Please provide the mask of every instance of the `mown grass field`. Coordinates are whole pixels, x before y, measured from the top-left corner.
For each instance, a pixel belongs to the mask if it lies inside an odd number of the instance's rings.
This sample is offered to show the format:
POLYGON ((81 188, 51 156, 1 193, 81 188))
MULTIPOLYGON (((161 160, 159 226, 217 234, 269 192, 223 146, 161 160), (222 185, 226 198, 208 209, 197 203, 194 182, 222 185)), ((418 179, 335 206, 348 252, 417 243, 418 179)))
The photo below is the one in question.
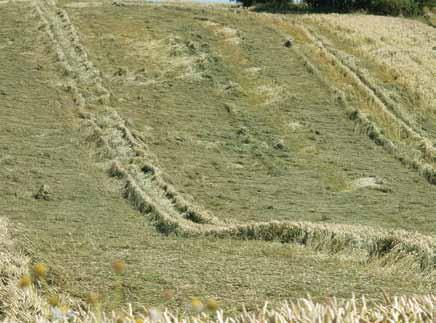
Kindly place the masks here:
POLYGON ((199 204, 205 206, 220 218, 241 221, 301 220, 380 225, 389 228, 401 228, 424 231, 433 230, 436 226, 429 223, 434 207, 435 189, 372 143, 370 139, 355 131, 353 124, 333 100, 326 87, 309 72, 297 56, 282 45, 285 36, 271 24, 255 24, 252 15, 231 13, 221 10, 205 12, 200 8, 175 8, 170 6, 148 6, 142 12, 136 7, 119 8, 107 7, 69 9, 72 21, 77 26, 91 58, 106 77, 108 86, 114 94, 114 106, 149 142, 161 165, 179 191, 190 195, 199 204), (353 189, 353 180, 375 176, 385 182, 385 190, 353 189))
MULTIPOLYGON (((434 289, 435 187, 409 158, 432 166, 434 95, 432 85, 435 31, 426 25, 398 18, 379 43, 380 29, 367 29, 368 36, 341 39, 342 33, 330 33, 331 25, 361 34, 362 25, 348 22, 376 19, 381 26, 389 18, 280 15, 259 14, 234 8, 171 4, 112 4, 108 2, 63 1, 56 3, 49 1, 0 3, 0 216, 6 220, 15 246, 29 257, 30 263, 43 262, 49 265, 48 285, 39 290, 44 299, 51 289, 83 301, 91 290, 101 294, 104 309, 112 310, 130 302, 136 310, 143 306, 184 308, 192 297, 215 298, 223 309, 233 313, 244 305, 250 309, 269 301, 276 303, 308 295, 321 301, 329 297, 349 298, 352 293, 380 300, 384 295, 430 294, 434 289), (323 225, 326 231, 343 223, 359 230, 405 230, 426 236, 421 249, 430 260, 424 272, 414 262, 414 249, 405 251, 402 258, 376 257, 359 242, 352 248, 309 246, 279 242, 282 237, 251 234, 247 241, 218 234, 239 226, 274 221, 303 221, 323 225), (355 121, 337 97, 336 88, 346 92, 349 105, 365 114, 403 154, 396 154, 355 121), (410 82, 388 62, 365 46, 401 52, 403 61, 418 83, 410 82), (339 69, 343 51, 352 58, 354 74, 366 69, 370 82, 361 86, 339 69), (119 281, 110 267, 114 259, 123 259, 127 265, 119 295, 119 281), (394 30, 403 28, 402 22, 414 25, 401 45, 394 30), (414 36, 415 53, 424 53, 420 61, 402 50, 414 36), (327 54, 321 51, 301 27, 325 43, 327 54), (34 198, 41 185, 48 185, 48 200, 34 198), (389 99, 397 102, 393 113, 380 112, 381 107, 391 108, 389 99), (365 91, 373 91, 381 103, 372 104, 365 91), (338 63, 327 62, 328 52, 338 56, 338 63), (293 37, 293 48, 283 46, 284 40, 293 37), (432 144, 424 149, 419 145, 421 139, 432 144), (175 291, 170 300, 164 296, 167 290, 175 291), (216 236, 203 233, 217 228, 216 236), (320 69, 315 72, 308 61, 320 69)), ((382 245, 376 255, 381 257, 395 249, 396 237, 385 253, 382 245)), ((7 316, 8 303, 0 301, 0 315, 7 316)))

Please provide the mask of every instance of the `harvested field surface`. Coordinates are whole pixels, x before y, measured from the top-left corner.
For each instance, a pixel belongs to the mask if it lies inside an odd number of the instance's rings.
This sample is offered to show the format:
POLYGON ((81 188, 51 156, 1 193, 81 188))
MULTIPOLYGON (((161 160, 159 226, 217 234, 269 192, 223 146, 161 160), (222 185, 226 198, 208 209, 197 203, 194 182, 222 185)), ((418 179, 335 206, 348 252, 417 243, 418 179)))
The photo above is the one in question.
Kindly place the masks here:
POLYGON ((435 54, 436 34, 433 27, 427 26, 420 22, 398 18, 379 17, 375 16, 333 15, 311 15, 306 18, 316 30, 327 37, 333 46, 338 50, 342 50, 345 58, 354 64, 378 86, 385 92, 387 97, 394 101, 406 119, 425 133, 431 138, 434 144, 436 141, 435 117, 436 109, 436 89, 435 85, 436 73, 436 58, 435 54))
MULTIPOLYGON (((327 37, 315 18, 262 15, 237 9, 188 5, 165 5, 39 0, 0 2, 0 285, 0 313, 0 317, 18 320, 15 311, 21 304, 16 280, 34 263, 43 262, 50 268, 45 284, 34 285, 43 303, 52 289, 76 300, 84 300, 92 290, 102 295, 103 308, 112 310, 130 302, 135 310, 144 306, 184 308, 192 297, 215 298, 226 312, 233 313, 244 305, 250 309, 269 301, 274 303, 311 294, 317 301, 328 297, 349 298, 353 293, 377 300, 389 295, 429 294, 435 288, 434 269, 436 186, 412 166, 406 165, 356 124, 328 84, 326 70, 314 71, 306 59, 314 61, 312 44, 292 21, 297 19, 318 37, 327 37), (112 272, 111 263, 122 258, 127 264, 122 280, 112 272), (291 48, 282 45, 291 36, 293 44, 291 48)), ((411 125, 413 130, 432 141, 431 134, 411 125)), ((333 86, 347 86, 347 80, 334 80, 333 86)), ((28 306, 30 316, 38 307, 28 306)), ((360 110, 360 100, 351 102, 360 110)))
POLYGON ((115 7, 67 9, 92 60, 105 76, 106 83, 113 95, 115 109, 146 139, 164 171, 180 193, 185 194, 223 220, 237 221, 302 220, 379 225, 389 228, 404 228, 426 232, 435 230, 436 224, 429 225, 436 202, 433 198, 436 188, 429 185, 362 134, 358 132, 324 85, 310 73, 296 54, 282 46, 283 35, 272 27, 254 23, 254 16, 217 10, 203 13, 202 9, 186 9, 160 5, 143 7, 115 7), (353 184, 367 178, 381 181, 379 186, 353 184))

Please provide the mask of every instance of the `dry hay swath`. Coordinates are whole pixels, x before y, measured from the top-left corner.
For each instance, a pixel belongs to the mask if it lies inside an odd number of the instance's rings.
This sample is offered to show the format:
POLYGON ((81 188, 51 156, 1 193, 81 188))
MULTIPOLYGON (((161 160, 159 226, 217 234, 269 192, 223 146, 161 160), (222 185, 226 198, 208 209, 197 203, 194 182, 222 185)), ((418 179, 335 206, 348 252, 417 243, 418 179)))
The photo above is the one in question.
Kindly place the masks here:
MULTIPOLYGON (((159 168, 154 165, 156 159, 149 151, 147 146, 140 138, 129 130, 125 122, 113 108, 108 105, 111 94, 104 86, 99 72, 88 58, 85 50, 81 44, 78 35, 64 10, 58 9, 52 1, 37 1, 35 5, 36 10, 42 21, 46 31, 53 43, 57 53, 59 61, 71 77, 68 82, 67 87, 72 94, 79 109, 89 136, 96 145, 102 160, 109 160, 112 165, 110 172, 114 172, 119 175, 123 173, 132 180, 125 183, 140 183, 149 182, 153 188, 150 192, 154 193, 152 200, 154 205, 160 204, 169 213, 176 217, 187 218, 192 222, 203 223, 215 222, 215 219, 204 210, 187 203, 170 185, 165 182, 159 168), (92 113, 85 111, 86 106, 96 104, 101 106, 100 112, 92 113), (87 85, 86 95, 82 94, 81 82, 87 85), (114 165, 119 165, 118 170, 114 170, 114 165), (123 169, 122 164, 130 165, 123 169)), ((129 191, 133 192, 132 188, 136 185, 128 185, 129 191)), ((138 196, 132 192, 131 196, 138 196)))
POLYGON ((30 260, 17 249, 14 245, 8 230, 8 223, 4 218, 0 218, 0 320, 3 322, 28 322, 32 321, 41 314, 47 315, 45 301, 38 294, 34 288, 20 288, 18 284, 21 277, 28 274, 30 260))
POLYGON ((234 45, 239 45, 241 41, 240 32, 236 29, 213 21, 207 20, 204 21, 205 26, 209 27, 215 34, 223 38, 224 41, 230 43, 234 45))
POLYGON ((305 19, 318 25, 328 28, 340 41, 353 47, 354 51, 383 67, 394 72, 396 76, 395 82, 409 90, 419 104, 414 112, 420 115, 420 109, 431 110, 435 109, 436 95, 436 90, 434 86, 434 81, 436 77, 436 58, 434 54, 434 48, 436 40, 436 32, 433 28, 415 20, 401 18, 366 15, 346 15, 331 14, 327 15, 308 15, 305 19))
POLYGON ((198 80, 202 79, 203 69, 208 65, 208 54, 201 48, 200 44, 192 40, 187 41, 174 35, 170 35, 166 38, 156 39, 148 35, 143 35, 147 38, 140 41, 132 41, 123 40, 124 46, 128 46, 131 49, 127 55, 140 58, 146 57, 145 63, 149 66, 154 66, 153 73, 144 73, 140 70, 136 72, 125 71, 123 77, 113 77, 114 80, 118 79, 132 83, 141 84, 160 83, 166 75, 171 74, 174 79, 185 79, 198 80))
MULTIPOLYGON (((435 244, 432 238, 413 233, 398 231, 375 230, 368 227, 362 227, 314 224, 301 222, 275 222, 240 225, 219 220, 205 210, 188 202, 170 185, 165 180, 157 164, 156 158, 150 151, 140 135, 131 132, 125 122, 109 104, 110 93, 104 86, 98 71, 89 59, 65 11, 57 9, 54 3, 49 1, 42 1, 34 3, 42 20, 46 22, 46 30, 54 44, 60 61, 66 69, 72 72, 69 85, 78 105, 90 138, 94 143, 102 161, 109 164, 109 173, 124 182, 124 195, 138 211, 148 215, 159 231, 166 234, 175 233, 184 236, 196 236, 200 235, 239 239, 276 240, 286 243, 296 243, 331 252, 361 250, 371 258, 382 256, 393 261, 400 255, 413 256, 420 270, 433 270, 435 265, 435 244), (85 98, 80 87, 80 81, 93 82, 95 94, 85 98), (94 113, 83 111, 89 103, 100 103, 100 112, 94 113), (72 51, 71 47, 81 49, 72 51)), ((350 117, 367 130, 369 136, 377 143, 382 145, 391 153, 396 154, 396 148, 368 118, 355 109, 351 109, 350 117)), ((297 50, 293 49, 301 57, 312 72, 323 77, 316 67, 312 65, 306 57, 297 50)), ((338 94, 342 101, 346 101, 342 96, 338 94)))
MULTIPOLYGON (((420 270, 433 270, 435 265, 435 243, 432 238, 409 232, 380 230, 364 227, 303 223, 279 222, 259 223, 251 225, 239 225, 221 222, 203 210, 195 208, 187 202, 170 186, 164 180, 159 168, 152 163, 153 158, 141 138, 130 131, 119 115, 108 104, 111 95, 103 86, 98 72, 88 59, 84 48, 80 45, 78 37, 65 12, 57 9, 52 2, 35 2, 36 8, 57 51, 59 60, 71 77, 68 85, 82 113, 84 120, 103 159, 111 160, 110 173, 124 181, 126 198, 140 211, 151 216, 160 232, 169 233, 173 232, 183 235, 211 235, 223 238, 252 239, 269 241, 276 240, 286 243, 296 243, 331 252, 362 250, 370 257, 384 257, 395 259, 402 255, 413 256, 420 270), (85 97, 80 88, 80 81, 85 81, 88 85, 93 82, 94 92, 92 97, 85 97), (100 104, 104 111, 95 115, 83 110, 87 104, 100 104), (144 182, 152 188, 145 194, 143 188, 144 182)), ((315 321, 358 322, 362 318, 370 322, 378 320, 396 320, 400 318, 414 322, 433 320, 435 309, 435 298, 431 296, 397 298, 385 303, 380 303, 371 307, 364 301, 350 300, 342 303, 334 300, 328 304, 320 304, 307 299, 289 303, 274 309, 265 308, 257 312, 249 313, 245 312, 236 317, 226 319, 220 311, 217 318, 212 319, 202 316, 195 318, 179 318, 169 312, 160 313, 165 321, 230 322, 240 322, 244 321, 263 322, 274 320, 285 322, 311 322, 315 321)), ((2 269, 2 276, 11 277, 0 287, 3 293, 15 297, 7 302, 21 307, 23 302, 30 302, 28 315, 45 315, 41 299, 36 295, 26 295, 13 284, 25 271, 27 260, 9 254, 6 246, 0 255, 5 259, 6 269, 2 269)), ((376 128, 354 110, 354 118, 366 123, 374 134, 376 128)), ((394 146, 378 132, 377 138, 390 147, 394 146)), ((83 322, 92 322, 94 317, 90 314, 84 317, 83 322)), ((21 315, 18 309, 10 315, 21 315)), ((308 62, 308 66, 315 71, 315 67, 308 62)), ((109 315, 107 322, 115 321, 109 315)), ((145 320, 155 320, 152 316, 145 320)))
POLYGON ((436 149, 428 138, 412 127, 395 106, 386 96, 381 95, 379 90, 365 78, 343 60, 334 49, 330 48, 320 37, 309 30, 303 25, 283 17, 278 17, 267 14, 256 14, 259 18, 272 22, 281 29, 290 30, 305 40, 290 49, 299 56, 309 71, 318 77, 331 91, 337 100, 347 112, 351 120, 377 144, 381 146, 405 165, 414 169, 431 183, 436 185, 436 169, 433 165, 436 158, 436 149), (385 133, 387 129, 382 128, 365 113, 360 106, 351 106, 344 89, 340 88, 312 62, 317 60, 321 53, 326 58, 330 69, 341 75, 346 75, 349 82, 357 92, 365 97, 368 103, 376 109, 378 114, 388 120, 390 125, 394 125, 401 137, 406 137, 406 139, 389 138, 385 133), (407 143, 404 148, 403 141, 407 143))
MULTIPOLYGON (((433 322, 436 317, 436 297, 431 295, 419 296, 385 297, 385 302, 367 302, 365 298, 344 300, 331 299, 325 303, 319 303, 309 299, 301 299, 284 303, 278 306, 271 307, 266 304, 262 309, 250 312, 244 311, 235 316, 226 316, 220 309, 213 315, 205 313, 194 315, 190 313, 175 313, 167 310, 160 312, 155 309, 147 309, 144 316, 135 314, 130 306, 124 311, 123 322, 137 322, 141 320, 145 322, 223 322, 233 323, 242 322, 342 322, 346 323, 363 322, 433 322)), ((35 287, 20 288, 18 284, 20 277, 28 273, 29 259, 16 250, 11 240, 7 228, 7 224, 4 219, 0 219, 0 318, 4 322, 46 322, 55 318, 62 322, 68 318, 75 322, 92 323, 119 322, 119 312, 106 314, 94 313, 79 307, 73 311, 64 312, 58 308, 50 306, 45 299, 40 296, 35 287)), ((64 297, 63 302, 72 302, 64 297)))
POLYGON ((82 2, 76 1, 78 2, 72 2, 65 5, 65 7, 70 8, 86 8, 90 7, 94 8, 95 7, 99 7, 103 5, 103 2, 91 1, 86 1, 82 2))

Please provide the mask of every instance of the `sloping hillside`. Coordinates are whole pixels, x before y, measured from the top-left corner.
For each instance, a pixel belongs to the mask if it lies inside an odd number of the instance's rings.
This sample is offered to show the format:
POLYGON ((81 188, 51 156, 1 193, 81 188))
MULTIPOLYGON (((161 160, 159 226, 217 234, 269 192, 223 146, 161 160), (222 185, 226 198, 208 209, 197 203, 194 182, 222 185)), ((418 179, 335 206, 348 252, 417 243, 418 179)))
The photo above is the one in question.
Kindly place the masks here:
MULTIPOLYGON (((3 262, 1 295, 10 295, 25 267, 37 262, 47 263, 50 271, 44 284, 35 285, 43 304, 52 291, 83 301, 91 291, 100 293, 105 309, 114 309, 128 302, 136 309, 147 306, 178 308, 188 303, 191 297, 215 298, 227 312, 256 307, 266 300, 274 302, 311 295, 318 301, 330 296, 347 299, 353 293, 380 300, 383 293, 398 295, 429 293, 434 289, 435 186, 433 121, 434 99, 434 28, 402 19, 361 16, 267 15, 226 7, 184 5, 61 1, 0 2, 0 179, 1 227, 7 227, 14 245, 8 259, 25 252, 26 258, 10 271, 10 262, 3 262), (115 258, 125 260, 127 267, 121 283, 110 267, 115 258), (387 28, 362 28, 369 20, 387 28), (405 23, 414 25, 399 38, 405 23), (391 60, 381 53, 390 52, 391 60), (289 38, 292 46, 283 46, 289 38)), ((0 315, 14 317, 11 308, 20 308, 21 297, 0 300, 0 315)))

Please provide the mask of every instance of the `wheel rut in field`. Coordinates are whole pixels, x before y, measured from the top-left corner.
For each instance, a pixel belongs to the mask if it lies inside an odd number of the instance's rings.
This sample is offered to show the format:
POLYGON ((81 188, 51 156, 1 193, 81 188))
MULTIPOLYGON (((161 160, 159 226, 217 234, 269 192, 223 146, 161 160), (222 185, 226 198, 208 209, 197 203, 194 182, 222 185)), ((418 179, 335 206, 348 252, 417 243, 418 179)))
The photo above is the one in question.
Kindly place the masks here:
POLYGON ((276 240, 301 244, 335 252, 358 249, 364 250, 370 256, 381 256, 390 253, 393 260, 399 253, 414 254, 422 269, 434 268, 433 252, 435 245, 433 238, 403 231, 387 231, 349 225, 315 224, 304 222, 270 222, 247 224, 236 224, 219 220, 205 210, 188 202, 169 184, 164 180, 165 176, 157 165, 157 158, 150 151, 140 135, 130 130, 125 122, 111 105, 111 93, 104 87, 101 74, 88 58, 86 50, 81 44, 78 35, 65 10, 58 8, 52 0, 33 1, 36 11, 43 22, 43 26, 53 44, 55 50, 69 80, 65 86, 71 93, 78 108, 79 114, 83 119, 84 128, 89 140, 95 144, 100 161, 105 164, 110 175, 120 178, 124 184, 124 195, 138 211, 149 216, 161 233, 175 233, 185 236, 213 236, 223 238, 252 239, 269 241, 276 240))

